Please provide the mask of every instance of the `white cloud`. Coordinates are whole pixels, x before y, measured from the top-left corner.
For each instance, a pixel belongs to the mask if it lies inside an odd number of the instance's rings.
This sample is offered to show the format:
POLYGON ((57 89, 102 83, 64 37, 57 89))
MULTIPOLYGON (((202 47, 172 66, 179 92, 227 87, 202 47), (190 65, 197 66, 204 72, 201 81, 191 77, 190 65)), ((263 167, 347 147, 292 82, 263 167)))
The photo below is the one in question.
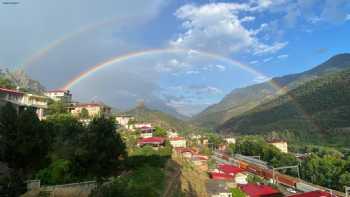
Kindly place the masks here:
POLYGON ((170 59, 170 60, 164 63, 159 63, 155 66, 155 70, 159 72, 171 72, 175 73, 181 71, 185 69, 187 69, 192 66, 184 62, 180 61, 176 59, 170 59))
POLYGON ((285 59, 289 57, 287 54, 283 54, 276 57, 279 59, 285 59))
POLYGON ((255 20, 255 17, 253 16, 246 16, 241 19, 239 20, 242 22, 250 22, 255 20))
POLYGON ((263 60, 264 64, 265 63, 269 62, 273 60, 273 57, 269 57, 264 59, 263 60))
POLYGON ((225 71, 226 69, 226 67, 222 65, 215 65, 216 68, 221 71, 225 71))
POLYGON ((188 75, 195 74, 199 74, 200 72, 196 70, 190 70, 185 72, 187 73, 185 74, 190 74, 188 75))
POLYGON ((253 81, 257 83, 261 83, 267 81, 271 79, 271 77, 263 76, 259 76, 257 77, 253 80, 253 81))
POLYGON ((259 62, 258 60, 255 60, 248 62, 253 65, 256 64, 260 63, 259 62))
MULTIPOLYGON (((274 53, 284 47, 288 43, 282 43, 278 42, 271 45, 262 42, 255 36, 260 30, 252 30, 248 29, 242 25, 242 19, 238 18, 239 13, 250 12, 252 8, 250 4, 240 3, 211 3, 200 6, 189 4, 183 6, 176 11, 175 16, 184 21, 182 25, 185 30, 185 32, 178 35, 176 39, 171 41, 170 44, 175 47, 208 50, 227 55, 240 52, 252 52, 255 54, 261 54, 274 53)), ((251 18, 245 18, 245 20, 253 20, 252 16, 251 18)), ((264 24, 261 28, 265 28, 264 24)))
POLYGON ((288 42, 277 42, 271 45, 267 45, 262 43, 258 43, 256 46, 256 50, 255 54, 259 55, 260 54, 264 54, 275 53, 280 50, 287 46, 288 42))
POLYGON ((346 19, 346 21, 350 20, 350 14, 347 14, 345 21, 346 19))

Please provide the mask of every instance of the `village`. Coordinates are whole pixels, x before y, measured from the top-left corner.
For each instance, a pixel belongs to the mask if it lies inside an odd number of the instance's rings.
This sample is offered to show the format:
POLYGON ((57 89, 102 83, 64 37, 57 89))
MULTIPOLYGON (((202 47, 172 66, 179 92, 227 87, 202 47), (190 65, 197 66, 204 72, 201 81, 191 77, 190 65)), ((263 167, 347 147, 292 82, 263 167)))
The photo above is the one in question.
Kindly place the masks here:
MULTIPOLYGON (((187 186, 182 183, 179 187, 186 190, 191 181, 198 183, 195 189, 198 196, 225 197, 238 197, 242 196, 257 197, 276 197, 280 196, 303 197, 326 196, 324 197, 341 196, 345 196, 345 194, 305 182, 299 178, 292 177, 279 172, 280 169, 296 168, 299 174, 299 166, 287 166, 280 168, 272 168, 264 161, 262 161, 259 155, 253 156, 248 156, 237 154, 230 155, 228 150, 230 146, 235 145, 237 138, 230 136, 218 136, 221 140, 219 144, 213 144, 208 134, 204 133, 193 133, 187 134, 171 129, 164 129, 152 124, 151 122, 140 122, 135 117, 121 113, 113 115, 110 107, 100 102, 82 103, 72 101, 72 94, 67 90, 48 91, 43 95, 38 95, 0 87, 1 103, 9 102, 15 105, 17 110, 27 107, 31 107, 35 108, 39 119, 44 119, 49 103, 56 102, 63 103, 66 110, 73 116, 78 118, 82 123, 87 124, 90 122, 92 117, 101 115, 114 118, 117 125, 117 132, 121 133, 125 141, 129 141, 131 137, 136 140, 131 143, 126 143, 131 152, 135 148, 151 147, 153 150, 160 151, 169 143, 172 148, 172 160, 176 162, 180 167, 180 175, 188 181, 187 186), (185 167, 189 165, 190 172, 184 172, 185 167)), ((288 153, 288 142, 281 140, 272 140, 266 142, 282 153, 288 153)), ((302 160, 305 155, 296 155, 294 156, 302 160)))

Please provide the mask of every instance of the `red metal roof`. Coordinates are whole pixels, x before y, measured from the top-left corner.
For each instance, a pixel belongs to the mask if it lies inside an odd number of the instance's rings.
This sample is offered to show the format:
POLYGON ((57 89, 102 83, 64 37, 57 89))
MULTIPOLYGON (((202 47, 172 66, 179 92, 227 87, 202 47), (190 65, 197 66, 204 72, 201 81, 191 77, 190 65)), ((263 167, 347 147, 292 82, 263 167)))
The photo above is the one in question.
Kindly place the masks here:
POLYGON ((234 177, 228 174, 217 172, 210 172, 209 175, 210 173, 210 178, 216 180, 232 180, 233 178, 234 177))
POLYGON ((183 140, 186 138, 179 136, 178 137, 174 137, 168 139, 171 141, 174 141, 183 140))
MULTIPOLYGON (((322 191, 312 191, 310 192, 303 193, 301 194, 297 194, 289 196, 290 197, 332 197, 330 193, 322 191)), ((335 196, 334 194, 333 197, 335 196)))
POLYGON ((264 185, 260 185, 254 184, 248 183, 250 184, 240 185, 239 184, 240 189, 250 197, 267 197, 280 194, 280 191, 277 190, 270 186, 264 185))
POLYGON ((219 164, 218 169, 219 167, 219 170, 227 174, 236 174, 243 171, 241 168, 231 165, 225 164, 219 164))
POLYGON ((22 95, 25 94, 16 90, 11 89, 3 88, 0 87, 0 92, 6 93, 9 94, 20 95, 22 95))
POLYGON ((165 141, 165 139, 161 137, 151 137, 147 138, 144 138, 138 141, 138 144, 142 145, 147 144, 163 144, 165 141))

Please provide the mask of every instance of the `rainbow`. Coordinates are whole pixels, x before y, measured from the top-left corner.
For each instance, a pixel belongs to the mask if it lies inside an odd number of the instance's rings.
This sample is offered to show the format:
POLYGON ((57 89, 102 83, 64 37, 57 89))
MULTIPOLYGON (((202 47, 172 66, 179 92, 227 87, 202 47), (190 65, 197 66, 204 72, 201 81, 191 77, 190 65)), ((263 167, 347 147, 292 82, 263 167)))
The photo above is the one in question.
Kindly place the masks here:
MULTIPOLYGON (((88 32, 109 24, 113 24, 116 21, 126 21, 122 18, 118 17, 115 17, 108 20, 106 20, 92 24, 87 25, 79 28, 75 31, 67 34, 51 42, 46 46, 42 48, 26 59, 21 67, 23 69, 25 69, 32 65, 36 62, 40 60, 42 58, 48 55, 48 54, 51 50, 56 48, 60 46, 65 43, 65 42, 74 38, 86 32, 88 32)), ((130 18, 126 18, 124 19, 129 19, 130 21, 130 18)))
MULTIPOLYGON (((190 49, 178 48, 162 48, 158 49, 150 49, 133 52, 114 57, 108 60, 93 66, 90 69, 83 72, 78 75, 71 80, 60 89, 69 89, 81 81, 95 72, 107 66, 120 62, 128 60, 132 58, 135 58, 148 55, 153 55, 165 53, 175 53, 179 52, 192 53, 196 53, 210 58, 217 59, 221 60, 230 64, 233 65, 237 66, 242 69, 256 76, 266 76, 257 71, 239 62, 223 56, 205 51, 194 50, 190 49)), ((281 89, 278 87, 277 85, 278 89, 281 89)))
MULTIPOLYGON (((204 51, 188 49, 178 48, 162 48, 160 49, 150 49, 128 53, 126 54, 114 57, 108 60, 93 66, 89 69, 81 73, 75 77, 62 87, 61 89, 66 90, 70 89, 84 79, 91 75, 97 71, 102 69, 113 64, 128 60, 132 58, 135 58, 148 55, 153 55, 165 53, 187 52, 188 53, 192 52, 208 57, 221 60, 233 65, 237 66, 242 69, 256 76, 265 77, 265 75, 258 71, 250 67, 235 60, 217 54, 204 51)), ((282 87, 273 80, 269 80, 268 82, 277 92, 278 90, 280 95, 284 94, 287 95, 288 99, 293 102, 298 111, 317 129, 321 130, 321 128, 312 121, 311 117, 302 107, 298 102, 296 102, 293 96, 287 93, 290 90, 286 87, 282 87)))

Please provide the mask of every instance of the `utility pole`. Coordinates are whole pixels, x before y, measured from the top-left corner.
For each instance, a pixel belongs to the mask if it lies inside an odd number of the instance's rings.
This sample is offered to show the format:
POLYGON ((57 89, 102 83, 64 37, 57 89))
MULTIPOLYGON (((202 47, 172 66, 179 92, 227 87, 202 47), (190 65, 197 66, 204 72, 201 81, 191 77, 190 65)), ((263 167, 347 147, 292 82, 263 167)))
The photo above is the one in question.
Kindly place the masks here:
MULTIPOLYGON (((281 170, 284 169, 289 169, 296 168, 298 173, 298 177, 300 180, 300 176, 299 167, 298 165, 293 165, 295 166, 285 166, 281 167, 273 168, 273 178, 272 176, 273 180, 273 183, 275 183, 275 171, 281 170)), ((277 181, 276 183, 278 183, 277 181)))

